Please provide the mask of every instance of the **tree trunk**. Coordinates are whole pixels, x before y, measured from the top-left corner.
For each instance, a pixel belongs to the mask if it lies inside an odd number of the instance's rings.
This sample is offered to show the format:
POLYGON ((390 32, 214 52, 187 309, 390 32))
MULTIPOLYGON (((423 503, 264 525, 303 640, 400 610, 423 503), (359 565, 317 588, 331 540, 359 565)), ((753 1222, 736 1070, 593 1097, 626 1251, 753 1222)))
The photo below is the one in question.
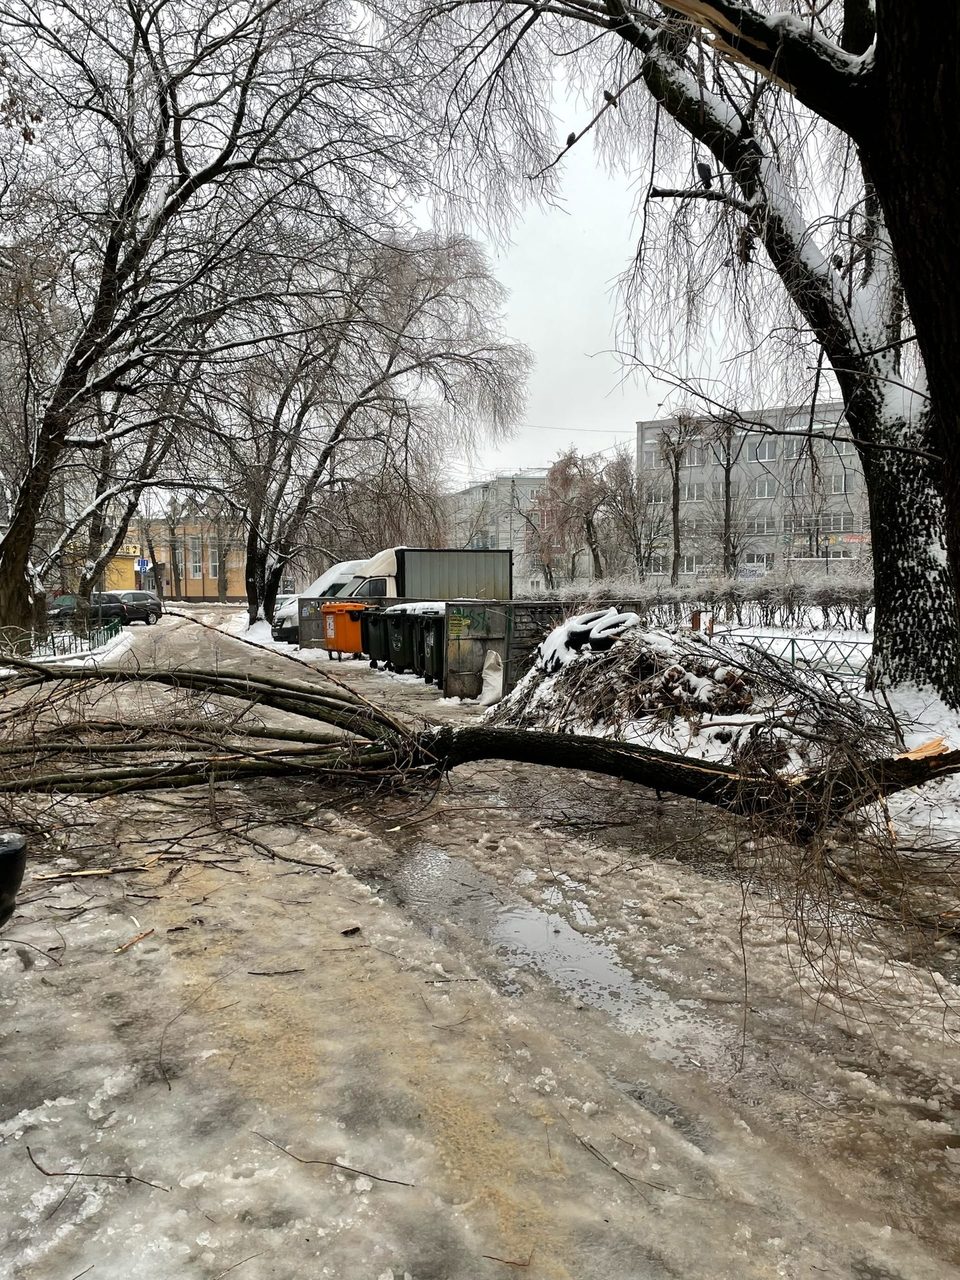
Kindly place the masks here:
POLYGON ((162 601, 164 597, 162 575, 158 562, 149 524, 145 524, 143 538, 150 561, 153 567, 154 588, 158 598, 162 601))
POLYGON ((949 704, 960 708, 960 641, 955 584, 944 551, 943 503, 936 487, 934 464, 890 450, 867 451, 864 456, 872 533, 875 595, 874 678, 888 685, 906 684, 935 689, 949 704))
POLYGON ((171 579, 173 598, 182 599, 181 559, 175 533, 175 530, 171 530, 169 546, 171 561, 171 579))
POLYGON ((261 608, 265 593, 266 577, 266 553, 261 541, 257 522, 251 517, 247 532, 245 552, 245 583, 247 602, 248 623, 252 626, 261 615, 261 608))
POLYGON ((585 521, 585 534, 592 561, 593 577, 595 581, 604 578, 604 570, 599 548, 598 540, 595 527, 592 518, 587 517, 585 521))
POLYGON ((36 456, 21 486, 9 525, 0 542, 0 627, 11 626, 28 629, 42 624, 43 601, 31 573, 31 566, 37 523, 51 484, 54 468, 61 451, 61 445, 42 434, 38 440, 36 456))
POLYGON ((680 512, 680 457, 676 456, 669 460, 671 475, 672 560, 671 565, 671 586, 677 586, 679 582, 679 575, 681 559, 680 512))
POLYGON ((730 578, 734 576, 736 571, 732 534, 732 477, 733 461, 730 438, 725 442, 725 448, 723 464, 723 571, 725 577, 730 578))
MULTIPOLYGON (((931 633, 900 630, 908 650, 898 659, 896 643, 887 642, 887 661, 896 669, 918 671, 917 656, 926 649, 933 664, 926 678, 953 707, 960 707, 960 362, 960 256, 947 217, 957 207, 960 137, 955 123, 960 115, 960 5, 904 5, 894 0, 878 0, 876 7, 878 100, 883 109, 866 122, 860 140, 886 219, 926 373, 930 397, 929 445, 939 458, 930 484, 918 495, 927 503, 934 488, 942 502, 928 525, 942 521, 947 563, 936 563, 930 587, 924 587, 920 565, 909 566, 916 585, 923 587, 922 625, 935 620, 935 634, 947 647, 936 651, 931 633)), ((899 507, 912 524, 920 515, 918 508, 899 507)), ((877 579, 877 601, 882 603, 885 586, 877 579)), ((871 495, 871 520, 880 514, 871 495)), ((897 596, 906 603, 906 587, 897 596)), ((929 547, 922 556, 937 555, 929 547)))
POLYGON ((227 560, 229 552, 229 538, 224 535, 222 524, 218 523, 215 530, 217 551, 217 584, 218 602, 226 603, 228 590, 228 565, 227 560))

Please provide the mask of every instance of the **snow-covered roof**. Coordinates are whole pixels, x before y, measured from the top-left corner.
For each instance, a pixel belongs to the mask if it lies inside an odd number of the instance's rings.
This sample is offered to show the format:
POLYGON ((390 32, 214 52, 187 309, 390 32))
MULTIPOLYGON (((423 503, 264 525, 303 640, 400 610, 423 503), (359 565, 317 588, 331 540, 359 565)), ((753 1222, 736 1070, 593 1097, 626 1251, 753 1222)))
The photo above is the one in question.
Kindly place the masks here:
POLYGON ((363 568, 356 571, 354 576, 373 577, 395 577, 397 572, 397 551, 402 548, 393 547, 379 552, 364 563, 363 568))

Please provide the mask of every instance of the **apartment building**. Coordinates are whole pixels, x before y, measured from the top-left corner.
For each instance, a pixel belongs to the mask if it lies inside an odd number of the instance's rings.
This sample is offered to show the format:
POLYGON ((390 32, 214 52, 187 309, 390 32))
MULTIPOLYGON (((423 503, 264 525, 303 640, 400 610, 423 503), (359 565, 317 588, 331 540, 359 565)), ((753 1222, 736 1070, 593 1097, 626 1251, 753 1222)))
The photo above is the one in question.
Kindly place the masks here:
POLYGON ((744 578, 759 576, 773 569, 831 571, 870 556, 870 532, 863 473, 838 403, 818 406, 782 406, 725 419, 680 417, 637 422, 637 464, 648 484, 650 505, 663 508, 661 547, 654 553, 650 568, 653 574, 668 574, 672 565, 673 470, 678 474, 682 577, 726 572, 744 578))
POLYGON ((537 515, 535 508, 547 475, 546 467, 493 475, 451 495, 448 500, 449 545, 473 549, 498 549, 511 548, 514 552, 514 575, 515 591, 522 592, 541 585, 535 559, 528 551, 537 515))

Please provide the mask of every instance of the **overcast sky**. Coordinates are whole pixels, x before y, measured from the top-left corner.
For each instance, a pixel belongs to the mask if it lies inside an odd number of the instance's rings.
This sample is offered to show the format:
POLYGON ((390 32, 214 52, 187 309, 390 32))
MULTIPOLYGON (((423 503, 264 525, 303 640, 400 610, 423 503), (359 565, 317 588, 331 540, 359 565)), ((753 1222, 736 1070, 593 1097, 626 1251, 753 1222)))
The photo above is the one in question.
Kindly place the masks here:
POLYGON ((636 419, 655 416, 668 388, 630 378, 620 386, 624 370, 613 352, 617 314, 616 278, 631 263, 636 239, 631 190, 625 176, 609 177, 596 161, 587 139, 563 159, 562 208, 541 209, 531 206, 514 229, 511 244, 490 247, 497 279, 511 291, 506 314, 506 333, 530 347, 536 363, 529 383, 526 419, 512 440, 478 449, 475 460, 457 459, 447 480, 452 489, 492 471, 546 465, 569 444, 590 452, 633 441, 636 419))

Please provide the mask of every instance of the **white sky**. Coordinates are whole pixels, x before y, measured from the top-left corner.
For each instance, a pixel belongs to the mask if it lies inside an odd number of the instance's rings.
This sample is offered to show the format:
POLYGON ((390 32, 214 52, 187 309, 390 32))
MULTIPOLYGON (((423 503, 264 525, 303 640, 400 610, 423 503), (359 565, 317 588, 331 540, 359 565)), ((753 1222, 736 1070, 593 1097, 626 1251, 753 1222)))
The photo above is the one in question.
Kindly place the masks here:
POLYGON ((505 319, 506 334, 530 347, 536 363, 529 382, 526 422, 510 441, 478 447, 475 458, 453 460, 446 483, 453 490, 490 471, 549 465, 561 450, 573 445, 586 453, 634 442, 636 419, 655 417, 668 388, 651 382, 648 388, 632 375, 624 382, 621 362, 613 352, 618 303, 616 279, 630 264, 635 249, 636 233, 628 178, 608 175, 597 163, 588 138, 573 148, 562 161, 562 206, 545 209, 530 206, 506 246, 490 246, 495 275, 510 292, 505 319))

